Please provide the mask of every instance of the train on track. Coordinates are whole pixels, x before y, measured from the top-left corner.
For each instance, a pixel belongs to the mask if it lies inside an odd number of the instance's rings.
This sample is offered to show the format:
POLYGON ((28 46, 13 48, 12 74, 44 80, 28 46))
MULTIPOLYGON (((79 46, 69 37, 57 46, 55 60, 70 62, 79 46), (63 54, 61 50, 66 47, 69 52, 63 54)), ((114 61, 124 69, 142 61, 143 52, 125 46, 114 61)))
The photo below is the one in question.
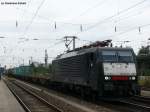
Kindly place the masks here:
POLYGON ((15 68, 11 70, 13 75, 15 77, 35 82, 39 82, 43 84, 47 84, 55 87, 68 88, 70 89, 68 90, 74 90, 80 92, 81 94, 94 95, 99 96, 97 97, 112 96, 123 96, 140 95, 140 88, 137 81, 136 58, 132 48, 108 47, 108 43, 111 41, 106 41, 102 42, 97 42, 88 46, 85 46, 81 48, 76 49, 60 55, 55 58, 52 62, 52 69, 51 73, 49 73, 47 77, 33 74, 31 76, 31 71, 32 71, 30 66, 28 67, 24 66, 15 68), (24 73, 20 74, 18 73, 17 70, 20 70, 24 73))

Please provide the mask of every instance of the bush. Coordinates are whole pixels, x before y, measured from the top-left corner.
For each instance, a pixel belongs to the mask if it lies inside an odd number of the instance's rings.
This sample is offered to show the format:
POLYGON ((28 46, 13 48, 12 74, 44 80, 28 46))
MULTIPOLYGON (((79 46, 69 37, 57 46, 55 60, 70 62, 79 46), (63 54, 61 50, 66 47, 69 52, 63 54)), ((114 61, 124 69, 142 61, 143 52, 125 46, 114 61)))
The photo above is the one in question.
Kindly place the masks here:
POLYGON ((139 81, 138 81, 140 85, 146 87, 150 87, 150 76, 146 76, 144 77, 143 75, 143 78, 139 78, 139 81))

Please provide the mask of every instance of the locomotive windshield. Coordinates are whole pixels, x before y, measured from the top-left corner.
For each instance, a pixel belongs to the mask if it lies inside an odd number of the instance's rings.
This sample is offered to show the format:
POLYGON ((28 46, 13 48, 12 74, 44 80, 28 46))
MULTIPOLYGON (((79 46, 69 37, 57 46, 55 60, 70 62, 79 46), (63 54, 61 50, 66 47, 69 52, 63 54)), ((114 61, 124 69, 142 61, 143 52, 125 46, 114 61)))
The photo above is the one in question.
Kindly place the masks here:
POLYGON ((102 51, 102 53, 103 61, 108 62, 133 62, 133 56, 131 51, 111 51, 113 50, 109 51, 108 50, 106 51, 102 51))
POLYGON ((102 52, 103 56, 103 61, 117 61, 116 54, 116 52, 114 51, 104 51, 102 52))
POLYGON ((131 52, 129 51, 118 51, 118 61, 121 62, 133 62, 133 57, 131 52))

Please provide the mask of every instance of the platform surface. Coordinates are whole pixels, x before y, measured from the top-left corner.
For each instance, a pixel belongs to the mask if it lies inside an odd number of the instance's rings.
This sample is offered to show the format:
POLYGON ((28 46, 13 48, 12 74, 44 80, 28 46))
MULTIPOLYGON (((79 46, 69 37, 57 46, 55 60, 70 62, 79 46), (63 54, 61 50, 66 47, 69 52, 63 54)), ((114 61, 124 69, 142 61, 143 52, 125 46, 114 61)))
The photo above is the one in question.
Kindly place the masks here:
POLYGON ((0 80, 0 112, 25 112, 23 108, 22 107, 15 98, 13 94, 11 92, 6 85, 3 80, 0 80))
POLYGON ((141 93, 142 96, 150 97, 150 91, 142 90, 141 93))

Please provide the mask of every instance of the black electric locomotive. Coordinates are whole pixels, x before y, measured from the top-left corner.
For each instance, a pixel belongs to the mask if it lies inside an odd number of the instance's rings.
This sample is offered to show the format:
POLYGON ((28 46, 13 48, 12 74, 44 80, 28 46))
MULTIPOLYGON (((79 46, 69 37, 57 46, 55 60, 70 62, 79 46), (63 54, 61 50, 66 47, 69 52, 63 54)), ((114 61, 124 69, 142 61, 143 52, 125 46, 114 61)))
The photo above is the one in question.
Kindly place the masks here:
POLYGON ((140 88, 137 82, 136 62, 135 55, 132 48, 127 48, 105 47, 96 46, 92 47, 89 47, 72 51, 69 52, 58 56, 52 63, 53 67, 53 72, 50 81, 58 85, 66 85, 70 88, 83 93, 84 94, 95 94, 99 96, 120 96, 135 95, 139 95, 140 93, 140 88))

